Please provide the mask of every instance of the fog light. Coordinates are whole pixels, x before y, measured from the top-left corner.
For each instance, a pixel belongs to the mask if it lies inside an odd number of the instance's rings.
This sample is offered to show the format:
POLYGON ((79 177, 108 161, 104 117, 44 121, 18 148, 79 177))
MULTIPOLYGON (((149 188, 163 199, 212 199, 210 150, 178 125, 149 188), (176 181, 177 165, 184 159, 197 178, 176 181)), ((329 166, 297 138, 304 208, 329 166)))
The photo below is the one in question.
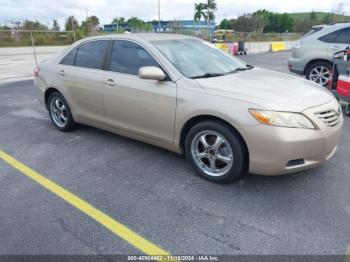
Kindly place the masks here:
POLYGON ((288 161, 287 166, 287 167, 291 167, 295 166, 304 165, 305 163, 304 159, 296 159, 288 161))

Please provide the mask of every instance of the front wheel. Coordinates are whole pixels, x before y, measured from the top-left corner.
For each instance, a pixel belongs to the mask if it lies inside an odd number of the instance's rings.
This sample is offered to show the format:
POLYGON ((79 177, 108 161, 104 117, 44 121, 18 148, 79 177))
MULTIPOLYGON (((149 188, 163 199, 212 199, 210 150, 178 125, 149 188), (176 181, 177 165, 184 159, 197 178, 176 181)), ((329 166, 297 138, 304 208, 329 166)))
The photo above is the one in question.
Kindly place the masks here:
POLYGON ((247 152, 244 143, 238 134, 227 125, 216 121, 205 121, 193 126, 186 137, 185 146, 186 156, 188 160, 199 174, 206 179, 215 182, 229 182, 237 179, 243 175, 246 171, 247 152))

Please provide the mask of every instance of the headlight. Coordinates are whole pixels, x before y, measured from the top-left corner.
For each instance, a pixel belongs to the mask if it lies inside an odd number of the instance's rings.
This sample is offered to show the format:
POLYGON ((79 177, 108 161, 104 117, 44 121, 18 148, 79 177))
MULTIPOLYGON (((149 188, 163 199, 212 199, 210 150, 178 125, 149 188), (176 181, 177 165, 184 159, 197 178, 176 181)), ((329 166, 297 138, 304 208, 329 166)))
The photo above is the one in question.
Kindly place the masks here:
POLYGON ((254 117, 257 120, 261 123, 267 125, 283 127, 294 128, 317 129, 314 125, 307 117, 300 113, 284 112, 271 111, 263 110, 250 109, 249 111, 254 117))

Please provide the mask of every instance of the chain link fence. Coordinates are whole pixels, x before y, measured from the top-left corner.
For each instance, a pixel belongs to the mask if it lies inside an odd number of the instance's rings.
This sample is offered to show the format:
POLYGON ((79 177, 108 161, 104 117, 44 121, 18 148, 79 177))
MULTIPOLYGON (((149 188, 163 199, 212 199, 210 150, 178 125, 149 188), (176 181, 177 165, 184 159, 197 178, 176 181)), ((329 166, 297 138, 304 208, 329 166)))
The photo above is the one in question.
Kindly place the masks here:
POLYGON ((58 31, 36 30, 0 30, 0 47, 15 47, 32 46, 33 44, 36 46, 56 46, 69 45, 73 43, 76 39, 76 34, 72 31, 58 31))

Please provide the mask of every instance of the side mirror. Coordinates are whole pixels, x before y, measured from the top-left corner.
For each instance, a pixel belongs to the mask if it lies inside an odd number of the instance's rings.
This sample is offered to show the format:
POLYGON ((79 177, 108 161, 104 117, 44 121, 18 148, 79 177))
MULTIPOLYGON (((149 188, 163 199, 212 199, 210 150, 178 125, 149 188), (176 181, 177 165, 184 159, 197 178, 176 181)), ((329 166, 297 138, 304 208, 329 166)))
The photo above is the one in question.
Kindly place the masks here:
POLYGON ((141 79, 145 79, 156 80, 161 81, 165 79, 166 77, 165 73, 164 73, 160 68, 152 66, 147 66, 145 67, 141 67, 138 74, 141 79))

